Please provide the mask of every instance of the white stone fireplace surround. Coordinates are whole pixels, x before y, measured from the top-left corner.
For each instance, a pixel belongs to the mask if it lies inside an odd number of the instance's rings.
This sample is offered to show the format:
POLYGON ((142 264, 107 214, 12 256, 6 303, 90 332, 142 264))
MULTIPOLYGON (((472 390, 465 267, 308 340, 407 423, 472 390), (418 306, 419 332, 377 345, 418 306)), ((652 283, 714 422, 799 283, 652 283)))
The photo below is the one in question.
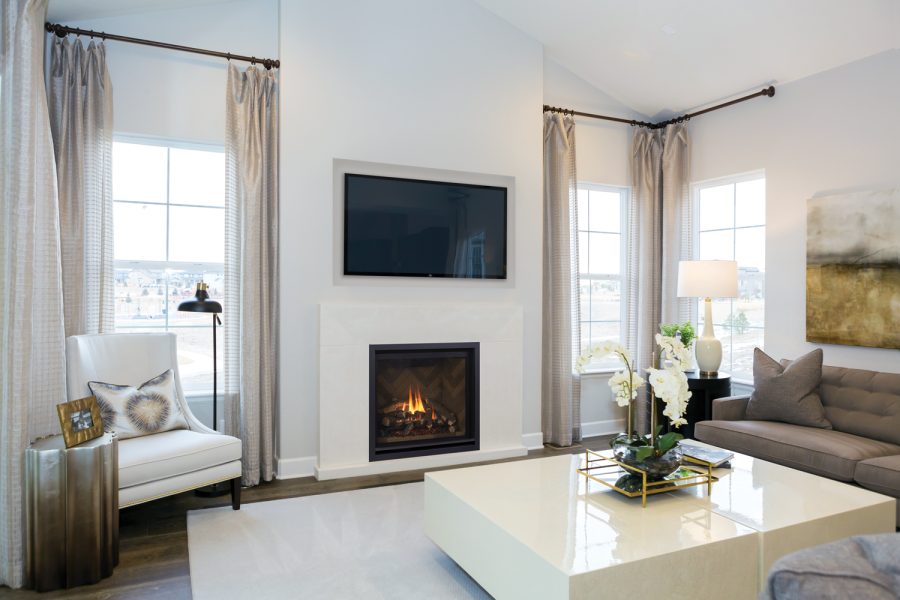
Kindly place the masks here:
POLYGON ((522 442, 523 320, 523 307, 513 304, 468 303, 427 305, 326 303, 319 306, 319 452, 315 475, 320 480, 451 465, 524 455, 527 451, 522 442), (369 462, 369 348, 371 344, 453 343, 480 342, 480 450, 369 462))

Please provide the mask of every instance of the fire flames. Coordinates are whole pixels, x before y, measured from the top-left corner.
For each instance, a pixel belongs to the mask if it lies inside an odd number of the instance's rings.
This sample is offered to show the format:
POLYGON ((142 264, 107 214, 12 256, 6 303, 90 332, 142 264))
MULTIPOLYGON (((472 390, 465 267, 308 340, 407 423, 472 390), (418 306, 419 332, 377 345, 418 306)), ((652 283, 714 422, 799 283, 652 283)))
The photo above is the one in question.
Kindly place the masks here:
POLYGON ((410 385, 408 400, 405 410, 409 413, 424 413, 426 412, 420 389, 417 385, 415 393, 410 385))

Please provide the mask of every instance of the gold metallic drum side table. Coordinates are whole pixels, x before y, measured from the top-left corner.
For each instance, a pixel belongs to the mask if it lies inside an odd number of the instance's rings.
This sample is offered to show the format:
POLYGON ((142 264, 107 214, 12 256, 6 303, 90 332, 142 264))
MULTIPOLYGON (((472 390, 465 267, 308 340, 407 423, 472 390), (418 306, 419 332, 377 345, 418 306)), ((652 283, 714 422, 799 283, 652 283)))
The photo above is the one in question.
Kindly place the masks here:
POLYGON ((118 479, 117 439, 114 434, 107 434, 66 450, 62 435, 43 438, 33 443, 26 451, 26 574, 28 587, 42 591, 93 583, 111 575, 119 560, 118 479))

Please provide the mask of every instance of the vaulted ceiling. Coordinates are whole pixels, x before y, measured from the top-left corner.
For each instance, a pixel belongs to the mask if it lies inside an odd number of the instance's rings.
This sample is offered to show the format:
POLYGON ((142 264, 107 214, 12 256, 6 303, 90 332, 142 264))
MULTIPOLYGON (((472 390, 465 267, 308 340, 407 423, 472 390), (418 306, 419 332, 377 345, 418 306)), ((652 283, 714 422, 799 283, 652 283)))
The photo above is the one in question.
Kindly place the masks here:
POLYGON ((225 0, 49 0, 48 19, 53 22, 63 22, 141 13, 149 11, 166 10, 209 4, 220 4, 225 0))
POLYGON ((789 82, 900 46, 900 0, 474 0, 542 43, 551 58, 621 103, 655 120, 772 85, 789 82))

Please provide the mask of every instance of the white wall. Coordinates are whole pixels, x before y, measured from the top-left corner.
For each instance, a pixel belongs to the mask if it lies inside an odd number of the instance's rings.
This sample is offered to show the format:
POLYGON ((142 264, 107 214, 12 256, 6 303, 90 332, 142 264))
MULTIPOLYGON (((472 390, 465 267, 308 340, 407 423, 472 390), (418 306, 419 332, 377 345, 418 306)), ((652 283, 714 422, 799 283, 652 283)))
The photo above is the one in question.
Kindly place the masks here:
POLYGON ((318 351, 317 306, 322 302, 387 303, 515 303, 524 307, 524 430, 540 431, 541 249, 541 152, 542 46, 475 3, 410 0, 353 3, 285 0, 281 4, 281 261, 281 354, 280 459, 291 461, 317 453, 318 351), (333 162, 335 158, 515 176, 514 269, 510 282, 432 281, 427 286, 387 279, 366 285, 336 285, 332 274, 333 162))
MULTIPOLYGON (((693 141, 692 180, 696 181, 765 168, 767 182, 766 301, 765 349, 775 357, 793 358, 818 346, 805 342, 805 254, 806 200, 812 196, 852 189, 875 189, 900 186, 900 50, 894 50, 778 87, 774 98, 755 100, 699 117, 689 125, 693 141)), ((822 344, 827 364, 900 373, 900 351, 822 344)))
MULTIPOLYGON (((630 176, 628 160, 633 127, 625 124, 585 117, 576 117, 576 168, 578 180, 609 185, 630 186, 630 176)), ((648 120, 645 116, 635 112, 597 89, 545 55, 544 61, 543 104, 597 114, 640 120, 648 120)))
MULTIPOLYGON (((227 62, 222 59, 113 41, 107 41, 107 60, 114 91, 114 121, 116 132, 223 145, 225 125, 224 103, 227 62)), ((270 58, 277 54, 277 0, 244 0, 214 5, 150 12, 65 23, 77 27, 200 48, 270 58)), ((236 63, 243 68, 249 63, 236 63)))

